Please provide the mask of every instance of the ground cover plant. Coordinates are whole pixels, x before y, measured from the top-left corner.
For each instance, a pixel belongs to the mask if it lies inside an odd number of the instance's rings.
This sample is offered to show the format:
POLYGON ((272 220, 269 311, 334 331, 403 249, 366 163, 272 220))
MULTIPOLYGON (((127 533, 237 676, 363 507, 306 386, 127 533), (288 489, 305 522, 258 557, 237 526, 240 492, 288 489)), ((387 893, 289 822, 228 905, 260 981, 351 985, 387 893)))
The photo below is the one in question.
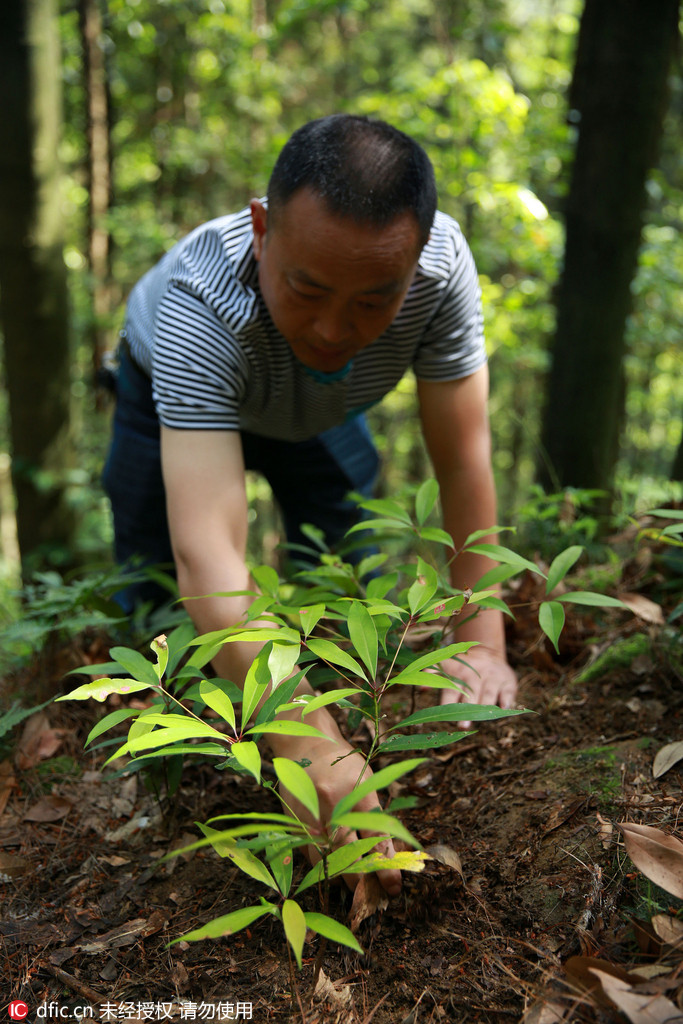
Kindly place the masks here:
MULTIPOLYGON (((282 914, 288 899, 290 904, 301 903, 304 916, 318 913, 316 879, 308 888, 301 887, 310 871, 295 865, 288 895, 285 870, 272 847, 283 834, 293 840, 304 838, 272 827, 281 812, 269 788, 278 772, 260 774, 269 785, 258 788, 253 770, 237 765, 242 771, 228 784, 229 777, 206 764, 189 765, 181 776, 170 772, 171 789, 175 786, 173 803, 184 802, 193 777, 202 779, 203 797, 196 795, 194 811, 186 815, 173 852, 186 852, 160 864, 158 856, 152 857, 144 826, 138 827, 142 845, 133 845, 124 865, 118 864, 123 838, 107 839, 84 875, 73 862, 64 879, 70 892, 75 878, 83 878, 101 893, 106 883, 100 872, 108 873, 113 892, 146 875, 142 889, 136 883, 131 890, 140 901, 149 884, 157 894, 149 905, 167 911, 178 906, 168 895, 186 890, 190 877, 195 877, 189 892, 199 891, 200 907, 191 896, 192 913, 172 913, 177 919, 156 936, 161 957, 176 965, 185 964, 188 978, 183 981, 181 967, 164 976, 153 992, 159 997, 174 990, 177 1010, 199 990, 211 992, 211 975, 223 990, 255 994, 263 1019, 290 1019, 296 1012, 290 994, 286 967, 284 980, 278 966, 284 960, 283 925, 295 955, 299 948, 304 978, 308 986, 318 957, 322 966, 317 1000, 304 1010, 310 1020, 361 1020, 385 997, 386 1006, 380 1007, 374 1020, 399 1021, 414 1009, 415 1019, 500 1019, 501 1009, 520 1018, 524 999, 533 1002, 533 977, 538 983, 541 969, 558 971, 558 955, 568 965, 574 955, 595 957, 593 967, 603 972, 616 948, 620 961, 632 954, 625 936, 626 926, 614 927, 615 889, 628 896, 632 909, 645 922, 655 917, 671 918, 675 923, 679 907, 659 891, 647 891, 627 866, 618 849, 616 824, 610 833, 608 824, 626 816, 648 815, 646 822, 663 826, 666 834, 675 823, 677 789, 675 759, 656 787, 666 786, 662 796, 657 790, 644 794, 647 783, 634 781, 644 774, 661 736, 675 741, 677 727, 680 730, 680 679, 677 699, 671 668, 680 656, 680 644, 671 633, 678 606, 671 596, 668 602, 669 623, 663 621, 656 627, 616 607, 588 609, 588 618, 577 618, 571 600, 561 603, 567 608, 567 622, 562 637, 539 643, 538 609, 546 602, 548 579, 523 566, 520 577, 510 580, 507 599, 512 604, 517 621, 511 622, 510 652, 521 670, 523 702, 537 712, 494 725, 481 724, 477 737, 466 733, 464 742, 440 747, 430 743, 429 756, 409 774, 400 774, 402 752, 391 756, 397 774, 390 786, 390 806, 386 810, 401 814, 401 824, 430 857, 422 872, 405 878, 404 897, 394 906, 381 910, 381 894, 373 893, 368 875, 351 920, 346 915, 342 890, 330 889, 328 910, 332 924, 323 927, 338 929, 326 951, 320 939, 311 943, 311 934, 301 939, 291 907, 282 914), (261 831, 250 833, 244 846, 244 836, 223 836, 227 856, 217 870, 211 841, 216 835, 205 838, 206 849, 192 841, 193 820, 230 814, 230 803, 244 824, 244 807, 255 807, 260 814, 261 831), (161 955, 168 941, 206 929, 208 920, 257 907, 263 919, 228 938, 212 938, 209 929, 205 943, 177 942, 161 955), (642 634, 650 640, 648 651, 641 641, 634 648, 634 658, 649 658, 653 671, 648 670, 647 683, 661 688, 655 691, 657 698, 666 697, 666 733, 662 731, 662 704, 645 687, 643 676, 629 666, 599 663, 620 641, 642 634), (593 632, 592 677, 582 684, 559 681, 574 660, 585 670, 587 643, 593 632), (366 957, 360 960, 351 948, 345 956, 337 947, 343 919, 355 942, 362 946, 366 957), (282 918, 256 901, 262 885, 282 918), (242 884, 236 882, 241 862, 262 875, 260 883, 248 871, 242 884), (584 862, 574 879, 567 866, 570 854, 584 862), (267 1009, 267 979, 280 978, 267 1009), (613 928, 615 941, 618 932, 620 945, 604 955, 613 928), (631 678, 631 694, 619 692, 619 680, 631 678), (639 724, 630 741, 623 717, 639 724), (207 903, 200 894, 213 885, 216 896, 207 903), (584 821, 580 846, 571 836, 584 821), (264 881, 266 870, 278 886, 277 892, 264 881), (587 878, 590 879, 590 902, 583 903, 587 878), (580 930, 571 928, 568 922, 575 911, 580 930), (255 965, 249 977, 238 964, 255 965), (346 976, 355 979, 350 990, 342 980, 346 976), (403 982, 397 964, 406 962, 403 982), (606 822, 596 832, 597 814, 606 822), (650 803, 639 803, 643 796, 652 796, 650 803), (230 879, 228 894, 219 895, 230 879), (604 868, 598 872, 598 861, 604 857, 604 868), (330 986, 327 974, 338 980, 330 986), (639 740, 648 740, 648 745, 639 747, 639 740), (456 867, 458 853, 463 865, 456 867), (559 856, 563 846, 569 854, 559 856), (467 877, 467 887, 463 887, 463 875, 467 877)), ((347 624, 355 601, 363 605, 349 582, 354 576, 339 568, 339 562, 328 561, 327 568, 305 582, 316 589, 317 604, 326 604, 315 629, 297 629, 305 643, 326 640, 340 653, 356 659, 357 667, 337 665, 355 684, 355 693, 340 698, 354 705, 359 723, 352 722, 364 734, 362 742, 367 752, 389 740, 382 737, 382 730, 365 729, 359 704, 369 669, 360 651, 368 658, 372 648, 367 646, 366 631, 347 624), (320 600, 325 571, 337 581, 331 601, 320 600), (340 602, 346 616, 329 606, 340 602), (340 581, 346 579, 347 592, 340 594, 340 581)), ((188 639, 181 632, 171 633, 165 653, 163 644, 155 644, 155 664, 144 657, 147 668, 132 664, 121 650, 114 650, 131 676, 144 677, 152 669, 149 689, 114 695, 108 701, 121 701, 115 713, 128 714, 134 723, 160 711, 134 704, 144 703, 155 681, 158 683, 166 654, 165 678, 180 676, 178 693, 168 688, 168 698, 172 706, 162 714, 175 715, 179 709, 173 698, 186 702, 187 692, 195 710, 204 694, 218 702, 208 680, 197 681, 197 669, 215 641, 215 636, 191 648, 196 663, 185 672, 177 655, 188 639)), ((123 932, 118 936, 105 934, 100 953, 109 956, 110 972, 89 976, 89 990, 101 992, 106 973, 111 973, 114 964, 128 963, 115 987, 116 996, 132 992, 142 999, 146 982, 144 970, 135 972, 127 942, 134 942, 137 950, 151 943, 154 914, 145 912, 134 919, 122 917, 123 932)), ((389 690, 384 735, 408 738, 401 726, 410 716, 424 712, 424 719, 413 726, 417 737, 425 742, 425 732, 433 729, 437 737, 453 727, 447 723, 429 722, 435 689, 407 688, 404 695, 397 685, 389 690)), ((86 985, 80 968, 67 967, 67 951, 81 963, 93 957, 97 941, 75 939, 75 947, 58 940, 61 953, 55 956, 48 951, 34 959, 34 975, 13 969, 17 984, 12 988, 12 996, 27 989, 20 989, 32 976, 36 985, 49 969, 53 982, 74 990, 74 984, 86 985)), ((396 607, 401 607, 407 617, 429 615, 430 603, 444 597, 436 591, 418 608, 420 594, 423 598, 427 577, 424 564, 416 565, 397 592, 396 607), (414 613, 406 599, 410 589, 419 583, 413 592, 414 613)), ((273 614, 284 617, 281 608, 300 609, 315 606, 298 603, 301 593, 267 573, 260 580, 264 609, 269 601, 273 614)), ((609 1010, 593 1010, 590 985, 576 994, 581 963, 571 963, 574 974, 567 974, 571 988, 558 989, 552 1005, 564 1007, 569 992, 576 1015, 604 1014, 593 1019, 609 1019, 609 1010)), ((401 649, 396 658, 396 673, 407 672, 411 662, 418 662, 432 642, 430 633, 439 622, 420 623, 427 636, 421 636, 416 650, 401 649)), ((138 819, 151 818, 139 774, 129 772, 118 780, 118 786, 137 794, 132 803, 145 812, 138 819)), ((241 738, 239 725, 235 732, 219 718, 203 719, 223 737, 221 757, 225 761, 226 735, 231 748, 253 740, 241 738)), ((674 578, 660 570, 676 547, 662 548, 658 537, 657 564, 659 601, 674 578)), ((636 581, 632 574, 644 571, 635 558, 624 566, 625 575, 619 588, 625 604, 631 600, 636 581)), ((3 934, 17 952, 29 943, 28 927, 25 931, 15 923, 13 931, 3 922, 3 934)), ((62 829, 62 842, 51 849, 49 863, 60 864, 65 845, 70 850, 69 826, 62 829)), ((110 747, 90 755, 91 766, 132 740, 119 735, 110 747)), ((132 751, 140 765, 163 764, 163 759, 145 760, 151 749, 142 745, 132 751)), ((582 589, 590 568, 576 563, 573 591, 582 589)), ((106 739, 105 720, 93 727, 97 732, 90 748, 106 739)), ((72 931, 94 920, 91 910, 78 922, 70 913, 72 931)), ((86 710, 88 704, 55 704, 55 710, 86 710)), ((225 683, 217 688, 224 696, 237 704, 236 696, 225 683)), ((100 922, 111 920, 111 906, 105 899, 100 922)), ((34 788, 34 801, 39 804, 54 793, 39 794, 34 788)), ((651 538, 642 537, 640 551, 650 551, 651 538)), ((147 736, 171 726, 156 722, 147 736)), ((382 644, 378 641, 378 666, 386 658, 382 644)), ((44 821, 23 828, 44 829, 51 827, 44 821)), ((40 941, 40 929, 33 921, 33 941, 40 941)), ((400 637, 407 621, 394 619, 400 637)), ((387 766, 388 752, 379 753, 379 764, 387 766)), ((59 911, 47 912, 53 923, 59 920, 59 911)), ((418 760, 410 749, 406 752, 410 762, 418 760)), ((22 875, 17 876, 17 895, 20 893, 22 875)), ((190 763, 201 756, 184 754, 190 763)), ((107 837, 116 833, 111 827, 104 830, 107 837)), ((342 715, 355 713, 342 705, 342 715)), ((636 980, 621 981, 630 989, 636 980)), ((411 522, 410 530, 419 529, 419 522, 411 522)), ((548 578, 549 567, 538 566, 548 578)), ((93 906, 88 886, 87 906, 93 906)), ((222 934, 220 924, 215 925, 216 935, 222 934)), ((655 529, 656 518, 645 527, 655 529)), ((159 835, 160 818, 154 828, 159 835)), ((372 858, 371 849, 362 853, 372 858)))

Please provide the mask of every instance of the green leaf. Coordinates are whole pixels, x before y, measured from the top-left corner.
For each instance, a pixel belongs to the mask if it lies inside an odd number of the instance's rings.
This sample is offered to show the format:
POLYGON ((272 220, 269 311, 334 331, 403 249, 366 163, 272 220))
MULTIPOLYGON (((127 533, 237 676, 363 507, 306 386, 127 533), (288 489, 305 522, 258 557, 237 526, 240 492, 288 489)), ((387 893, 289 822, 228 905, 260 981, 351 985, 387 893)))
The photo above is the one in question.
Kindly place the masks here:
POLYGON ((261 757, 257 745, 252 741, 240 741, 232 744, 230 748, 230 755, 234 757, 242 767, 254 777, 257 783, 261 784, 261 757))
POLYGON ((356 570, 358 579, 362 580, 368 573, 372 572, 387 561, 388 557, 387 553, 377 553, 363 558, 357 565, 356 570))
POLYGON ((365 530, 373 530, 378 531, 384 529, 401 530, 403 531, 412 529, 410 522, 400 521, 397 519, 377 518, 366 519, 359 522, 350 527, 347 532, 347 536, 353 533, 365 530))
POLYGON ((291 675, 299 657, 301 646, 298 641, 294 644, 274 642, 268 658, 268 667, 270 675, 270 681, 273 687, 277 687, 283 680, 291 675))
POLYGON ((455 548, 453 542, 451 535, 441 528, 428 526, 423 526, 418 529, 417 533, 419 538, 422 540, 434 543, 439 543, 451 549, 455 548))
POLYGON ((305 706, 302 711, 302 720, 309 714, 317 710, 322 707, 341 702, 347 698, 357 694, 360 690, 353 688, 344 688, 346 689, 332 690, 321 694, 306 702, 305 706))
POLYGON ((294 692, 304 676, 305 671, 303 670, 283 681, 270 695, 261 707, 256 717, 254 724, 256 726, 271 720, 277 714, 278 708, 289 703, 294 692))
POLYGON ((391 679, 392 684, 402 684, 402 677, 410 675, 458 655, 465 653, 473 647, 478 645, 474 642, 464 641, 447 645, 434 651, 428 652, 418 657, 413 661, 401 672, 391 679))
POLYGON ((322 602, 321 603, 299 609, 299 615, 304 636, 308 637, 311 632, 325 613, 327 607, 322 602))
POLYGON ((559 654, 559 649, 558 645, 559 637, 565 622, 565 611, 563 605, 556 601, 548 601, 542 603, 539 609, 539 624, 542 630, 551 641, 557 653, 559 654))
POLYGON ((510 609, 504 601, 493 593, 480 592, 482 593, 473 594, 468 604, 474 607, 479 606, 483 608, 494 608, 509 616, 514 617, 510 609))
POLYGON ((581 555, 584 549, 582 546, 575 545, 568 548, 557 555, 552 562, 548 572, 546 587, 546 594, 549 594, 563 579, 581 555))
POLYGON ((129 648, 117 646, 110 649, 110 656, 134 679, 155 687, 159 681, 153 664, 139 652, 129 648))
POLYGON ((298 631, 288 627, 284 627, 271 628, 263 626, 255 626, 250 628, 233 633, 225 637, 225 642, 248 642, 265 643, 271 641, 298 643, 300 639, 300 635, 298 631))
POLYGON ((282 921, 287 939, 294 953, 299 970, 302 966, 302 955, 307 926, 305 916, 299 905, 294 900, 286 899, 282 907, 282 921))
POLYGON ((155 674, 160 682, 168 664, 169 656, 169 650, 166 636, 163 634, 154 639, 149 646, 156 656, 155 674))
MULTIPOLYGON (((224 641, 220 641, 211 641, 198 645, 187 660, 184 667, 179 671, 194 669, 200 670, 211 661, 214 657, 221 649, 224 641)), ((189 647, 194 643, 190 641, 187 646, 189 647)), ((223 635, 226 631, 222 631, 223 635)))
POLYGON ((470 534, 467 538, 462 548, 468 548, 469 546, 482 538, 503 532, 516 532, 516 528, 512 527, 506 527, 495 525, 489 528, 480 529, 470 534))
POLYGON ((603 594, 580 591, 575 591, 558 596, 557 600, 566 603, 570 603, 588 606, 601 607, 611 607, 628 608, 621 600, 603 594))
POLYGON ((419 578, 409 587, 407 598, 411 615, 415 615, 429 603, 437 588, 438 584, 436 580, 423 580, 419 578))
POLYGON ((280 783, 301 802, 315 820, 320 820, 320 811, 318 797, 315 787, 309 775, 301 765, 294 761, 287 758, 273 757, 273 766, 280 783))
POLYGON ((376 499, 370 498, 359 502, 360 507, 377 515, 382 516, 389 516, 399 520, 404 523, 411 525, 410 517, 403 506, 398 502, 389 498, 376 499))
POLYGON ((186 740, 205 737, 216 740, 224 738, 215 730, 198 722, 188 720, 186 724, 157 729, 140 736, 135 737, 128 741, 128 748, 133 752, 138 750, 172 743, 176 740, 186 740))
POLYGON ((371 601, 384 599, 390 590, 395 587, 398 581, 398 572, 393 572, 372 579, 367 583, 366 592, 367 598, 371 601))
POLYGON ((463 594, 458 594, 447 598, 440 598, 428 608, 421 612, 419 619, 420 622, 425 622, 447 616, 450 616, 460 611, 465 603, 465 598, 463 594))
POLYGON ((545 574, 532 562, 513 551, 507 548, 497 544, 479 544, 468 548, 468 552, 484 555, 493 560, 502 563, 528 569, 536 574, 545 578, 545 574))
POLYGON ((495 585, 504 582, 523 570, 522 566, 510 566, 502 565, 494 568, 485 573, 477 582, 472 589, 475 592, 486 590, 495 585))
POLYGON ((281 895, 287 896, 291 888, 293 869, 293 856, 296 843, 290 836, 286 837, 266 846, 265 853, 271 871, 278 885, 281 895))
POLYGON ((260 735, 269 734, 276 735, 305 736, 329 739, 327 735, 314 727, 299 721, 278 720, 254 726, 247 730, 248 734, 260 735))
MULTIPOLYGON (((381 837, 374 836, 359 839, 343 845, 335 850, 326 857, 328 878, 333 878, 350 870, 355 862, 370 850, 375 848, 379 843, 383 841, 381 837)), ((309 870, 296 890, 297 894, 321 881, 325 875, 325 862, 321 860, 309 870)))
POLYGON ((272 875, 266 866, 250 851, 238 845, 234 838, 227 836, 205 824, 200 823, 198 826, 220 857, 230 859, 241 871, 277 892, 280 891, 272 875))
POLYGON ((524 711, 509 709, 502 709, 495 706, 459 703, 453 703, 444 705, 422 709, 404 719, 389 731, 417 724, 441 721, 490 721, 502 718, 525 713, 524 711))
POLYGON ((657 508, 650 511, 646 514, 671 519, 683 519, 683 510, 661 508, 657 508))
POLYGON ((383 812, 349 812, 336 817, 334 823, 337 827, 348 828, 354 830, 364 830, 383 835, 391 836, 402 839, 411 846, 419 846, 418 842, 414 839, 406 828, 396 818, 384 813, 383 812))
POLYGON ((361 602, 352 600, 347 619, 349 635, 355 650, 368 670, 370 679, 374 679, 377 672, 378 648, 378 641, 377 630, 371 614, 361 602))
POLYGON ((234 732, 236 727, 236 721, 234 708, 231 701, 224 691, 211 680, 201 680, 199 687, 199 695, 206 705, 214 711, 229 724, 234 732))
MULTIPOLYGON (((56 701, 93 699, 99 702, 104 702, 110 694, 125 694, 142 691, 148 689, 152 686, 159 686, 155 675, 153 683, 141 682, 127 678, 119 679, 100 678, 88 684, 84 684, 68 694, 55 698, 56 701)), ((148 662, 153 673, 153 666, 148 662)))
POLYGON ((306 927, 330 940, 349 947, 362 955, 363 950, 352 932, 345 926, 328 916, 315 912, 306 912, 304 915, 306 927))
POLYGON ((377 852, 365 858, 354 866, 354 871, 360 873, 372 873, 382 870, 393 869, 418 873, 424 869, 426 861, 432 859, 428 854, 422 851, 400 851, 389 857, 377 852))
POLYGON ((416 734, 408 736, 395 735, 380 744, 376 749, 375 754, 399 752, 404 751, 431 750, 457 742, 472 735, 472 731, 465 731, 461 730, 455 733, 440 732, 436 733, 416 734))
POLYGON ((428 478, 418 489, 415 499, 415 509, 416 517, 420 525, 424 525, 435 505, 439 494, 439 486, 437 482, 434 478, 428 478))
POLYGON ((150 754, 136 755, 133 761, 138 762, 157 757, 166 757, 178 755, 199 755, 220 757, 224 759, 229 756, 225 747, 215 743, 197 744, 188 744, 177 743, 167 748, 161 748, 154 751, 150 754))
POLYGON ((330 820, 330 824, 335 825, 338 817, 353 809, 365 796, 388 786, 402 776, 413 770, 420 764, 424 762, 424 758, 417 758, 390 765, 376 772, 353 789, 335 805, 330 820))
POLYGON ((246 672, 243 690, 242 723, 246 725, 270 684, 270 670, 268 664, 269 657, 272 649, 272 644, 268 641, 259 651, 246 672))
POLYGON ((273 908, 269 906, 258 905, 244 908, 212 920, 199 928, 187 933, 172 941, 169 946, 181 941, 197 941, 209 938, 218 938, 232 935, 249 926, 268 913, 273 913, 273 908))
MULTIPOLYGON (((175 743, 177 741, 183 741, 207 735, 189 725, 184 727, 168 728, 162 728, 130 738, 109 757, 105 763, 107 765, 125 754, 134 754, 140 750, 157 748, 175 743)), ((134 724, 134 726, 143 721, 139 717, 134 724)), ((217 735, 212 730, 212 735, 217 735)))
POLYGON ((454 689, 455 685, 451 677, 443 674, 441 669, 438 669, 434 672, 422 671, 412 672, 408 669, 400 675, 400 680, 396 677, 390 680, 386 685, 390 687, 399 681, 401 686, 417 686, 443 690, 450 689, 454 689))
POLYGON ((279 583, 279 578, 275 569, 267 565, 259 565, 251 569, 251 575, 259 588, 259 590, 272 596, 276 597, 278 593, 279 583))
POLYGON ((118 709, 107 715, 96 724, 90 732, 83 746, 87 747, 92 741, 111 728, 130 717, 137 717, 140 713, 140 709, 129 709, 118 709))
POLYGON ((366 678, 365 674, 360 664, 347 652, 328 640, 317 638, 309 638, 307 642, 308 649, 323 661, 348 669, 361 678, 366 678))

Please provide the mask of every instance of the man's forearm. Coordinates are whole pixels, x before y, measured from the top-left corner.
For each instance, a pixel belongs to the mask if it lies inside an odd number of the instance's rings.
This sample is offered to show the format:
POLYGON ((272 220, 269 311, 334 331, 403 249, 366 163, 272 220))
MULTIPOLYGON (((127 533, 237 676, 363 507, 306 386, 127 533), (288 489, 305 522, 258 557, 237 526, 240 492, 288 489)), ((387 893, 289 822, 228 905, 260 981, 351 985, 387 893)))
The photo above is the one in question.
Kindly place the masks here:
MULTIPOLYGON (((469 535, 478 530, 494 526, 496 522, 496 495, 491 468, 476 466, 452 472, 440 482, 444 527, 453 539, 455 548, 458 553, 469 535)), ((505 639, 502 613, 495 609, 475 611, 466 607, 453 619, 451 627, 457 630, 457 641, 475 641, 503 656, 505 655, 505 639)), ((457 554, 450 567, 451 584, 458 589, 466 590, 475 586, 479 579, 496 564, 486 556, 465 551, 457 554)), ((495 542, 495 533, 481 539, 481 542, 495 542)))

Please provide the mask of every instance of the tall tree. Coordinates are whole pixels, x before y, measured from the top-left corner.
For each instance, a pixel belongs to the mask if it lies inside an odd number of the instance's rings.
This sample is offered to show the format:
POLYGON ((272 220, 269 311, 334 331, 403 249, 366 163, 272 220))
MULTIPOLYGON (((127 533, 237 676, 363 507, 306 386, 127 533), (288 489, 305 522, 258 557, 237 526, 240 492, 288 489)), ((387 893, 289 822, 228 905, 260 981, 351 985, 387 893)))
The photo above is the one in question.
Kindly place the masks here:
POLYGON ((61 121, 59 49, 55 0, 5 0, 0 7, 0 263, 0 312, 4 336, 4 363, 9 400, 13 482, 16 494, 18 539, 24 571, 37 553, 56 546, 69 550, 74 526, 73 514, 66 499, 68 471, 71 464, 69 339, 66 271, 63 258, 63 231, 58 148, 61 121))
POLYGON ((573 87, 570 102, 579 132, 566 211, 566 240, 564 265, 557 298, 557 322, 542 439, 546 460, 540 474, 545 485, 611 489, 624 407, 623 366, 625 325, 631 306, 630 287, 636 268, 646 197, 646 176, 656 157, 664 117, 668 75, 678 36, 679 0, 622 0, 617 4, 586 0, 581 22, 573 87))
POLYGON ((111 199, 110 118, 109 92, 104 49, 101 44, 103 29, 101 12, 98 0, 78 0, 79 23, 83 60, 83 75, 87 112, 87 160, 88 208, 88 261, 92 284, 93 315, 89 328, 95 375, 101 367, 103 356, 109 345, 108 319, 111 309, 110 256, 110 234, 107 220, 111 199))

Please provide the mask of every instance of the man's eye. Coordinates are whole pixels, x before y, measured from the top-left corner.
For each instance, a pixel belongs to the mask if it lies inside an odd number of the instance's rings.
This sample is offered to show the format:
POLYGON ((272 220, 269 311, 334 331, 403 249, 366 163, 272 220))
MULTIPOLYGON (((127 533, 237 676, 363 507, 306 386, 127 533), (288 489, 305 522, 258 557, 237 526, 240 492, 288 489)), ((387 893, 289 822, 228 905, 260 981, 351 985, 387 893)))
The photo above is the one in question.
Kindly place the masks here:
POLYGON ((289 285, 291 290, 297 297, 305 299, 315 299, 320 298, 323 293, 319 291, 311 291, 305 290, 298 286, 290 282, 289 285))

